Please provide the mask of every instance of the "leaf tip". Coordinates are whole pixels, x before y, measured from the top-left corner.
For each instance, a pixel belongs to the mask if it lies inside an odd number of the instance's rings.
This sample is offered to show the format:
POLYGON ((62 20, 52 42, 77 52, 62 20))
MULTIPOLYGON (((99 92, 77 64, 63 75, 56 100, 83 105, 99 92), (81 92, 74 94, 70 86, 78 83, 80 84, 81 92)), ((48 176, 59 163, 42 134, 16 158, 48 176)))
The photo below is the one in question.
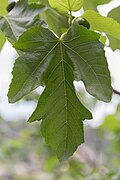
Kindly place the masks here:
POLYGON ((12 104, 13 103, 15 103, 15 101, 13 97, 11 96, 10 89, 9 90, 7 95, 8 99, 8 102, 12 104))

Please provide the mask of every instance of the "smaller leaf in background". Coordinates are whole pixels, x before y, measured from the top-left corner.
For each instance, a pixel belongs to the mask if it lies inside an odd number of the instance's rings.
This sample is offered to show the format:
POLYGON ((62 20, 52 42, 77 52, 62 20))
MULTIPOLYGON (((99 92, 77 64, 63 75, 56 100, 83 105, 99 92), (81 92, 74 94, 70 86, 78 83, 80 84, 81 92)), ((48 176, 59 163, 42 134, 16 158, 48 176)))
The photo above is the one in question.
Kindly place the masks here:
POLYGON ((113 18, 119 23, 120 23, 120 6, 116 7, 116 8, 111 10, 108 14, 108 17, 112 17, 113 18))
POLYGON ((106 36, 100 35, 99 41, 104 45, 106 44, 106 36))
POLYGON ((9 13, 14 7, 15 7, 16 3, 17 2, 13 1, 9 3, 8 2, 8 6, 6 8, 9 13))
POLYGON ((6 8, 8 4, 8 1, 6 0, 0 0, 0 15, 4 15, 3 16, 7 14, 7 12, 6 8))
POLYGON ((118 104, 116 110, 117 111, 113 114, 107 116, 104 120, 104 121, 100 127, 101 128, 108 129, 110 131, 116 132, 120 132, 120 104, 118 104))
POLYGON ((48 0, 40 0, 40 4, 44 5, 46 6, 46 10, 41 13, 40 14, 40 18, 44 20, 48 25, 48 28, 53 31, 56 35, 60 37, 63 32, 64 34, 65 30, 66 32, 69 26, 68 21, 68 16, 66 15, 64 15, 55 10, 56 9, 51 8, 51 7, 48 2, 48 0))
POLYGON ((3 33, 0 31, 0 50, 1 50, 6 40, 6 39, 3 33))
POLYGON ((110 41, 110 46, 114 52, 116 49, 120 49, 120 40, 117 39, 113 37, 108 35, 109 43, 110 41))
POLYGON ((54 8, 60 12, 63 13, 68 13, 70 11, 75 11, 79 10, 82 6, 82 0, 48 0, 52 8, 54 8))
POLYGON ((115 114, 111 115, 108 115, 105 119, 103 123, 100 127, 101 128, 107 129, 114 132, 115 131, 116 131, 120 130, 120 122, 117 118, 115 114))
POLYGON ((48 0, 40 0, 40 4, 47 6, 49 5, 49 4, 48 0))
POLYGON ((52 172, 52 171, 56 169, 54 168, 57 168, 59 164, 59 162, 57 158, 55 157, 57 156, 51 156, 47 161, 44 167, 44 169, 48 172, 52 172))
POLYGON ((28 3, 39 3, 41 1, 39 0, 28 0, 28 3))
MULTIPOLYGON (((110 17, 114 19, 120 24, 120 6, 116 8, 111 10, 108 14, 108 17, 110 17)), ((112 49, 113 50, 120 49, 120 40, 119 40, 115 38, 113 38, 113 37, 108 35, 109 41, 110 41, 110 45, 112 49)))
POLYGON ((110 2, 112 0, 83 0, 83 9, 86 10, 93 10, 97 11, 97 7, 98 5, 102 5, 110 2))
POLYGON ((69 26, 68 23, 68 17, 66 15, 62 15, 54 9, 49 6, 48 5, 46 11, 42 12, 40 15, 41 19, 43 19, 48 25, 49 29, 53 30, 56 35, 60 37, 63 32, 67 30, 69 26))
POLYGON ((15 6, 8 14, 6 17, 0 16, 0 28, 5 35, 10 41, 10 42, 14 43, 23 32, 27 29, 34 25, 40 24, 38 25, 44 25, 44 22, 39 19, 35 18, 39 13, 45 10, 45 7, 41 5, 35 4, 28 5, 27 0, 20 0, 15 6))
POLYGON ((90 26, 92 30, 96 30, 101 32, 105 32, 108 35, 110 35, 115 38, 119 40, 120 40, 120 24, 116 21, 114 19, 105 17, 96 12, 91 10, 87 10, 87 12, 86 10, 83 16, 90 24, 90 26))
POLYGON ((77 20, 79 24, 80 25, 81 25, 87 28, 88 29, 90 29, 90 25, 88 21, 85 20, 87 19, 82 18, 78 18, 77 20))

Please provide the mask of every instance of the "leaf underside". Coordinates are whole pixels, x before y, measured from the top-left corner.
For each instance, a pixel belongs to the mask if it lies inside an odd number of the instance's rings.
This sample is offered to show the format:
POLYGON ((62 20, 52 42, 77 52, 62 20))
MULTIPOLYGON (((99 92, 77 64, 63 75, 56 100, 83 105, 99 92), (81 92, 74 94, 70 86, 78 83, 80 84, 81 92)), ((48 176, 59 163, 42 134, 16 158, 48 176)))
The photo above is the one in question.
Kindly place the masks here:
POLYGON ((16 42, 20 35, 29 28, 33 26, 33 25, 37 25, 37 24, 41 25, 45 25, 46 24, 42 21, 36 18, 35 18, 39 13, 44 11, 45 9, 45 7, 41 5, 34 4, 28 5, 28 1, 26 0, 22 0, 18 1, 14 8, 10 11, 6 17, 4 17, 0 15, 0 28, 8 39, 9 39, 11 43, 12 43, 16 42))
POLYGON ((84 142, 83 125, 83 120, 92 118, 91 113, 81 104, 76 95, 73 83, 74 80, 81 80, 83 81, 88 92, 99 99, 107 102, 111 100, 112 92, 110 75, 107 64, 102 43, 98 42, 99 36, 97 33, 91 31, 80 25, 75 21, 66 35, 59 39, 49 30, 39 26, 33 27, 25 32, 23 34, 15 45, 15 48, 25 52, 25 53, 16 60, 13 72, 13 78, 8 95, 10 102, 15 102, 33 90, 40 85, 45 86, 44 91, 40 97, 38 104, 35 111, 29 119, 29 122, 38 121, 42 120, 41 129, 43 135, 47 143, 51 145, 56 152, 59 159, 64 160, 73 154, 78 146, 79 145, 84 142))

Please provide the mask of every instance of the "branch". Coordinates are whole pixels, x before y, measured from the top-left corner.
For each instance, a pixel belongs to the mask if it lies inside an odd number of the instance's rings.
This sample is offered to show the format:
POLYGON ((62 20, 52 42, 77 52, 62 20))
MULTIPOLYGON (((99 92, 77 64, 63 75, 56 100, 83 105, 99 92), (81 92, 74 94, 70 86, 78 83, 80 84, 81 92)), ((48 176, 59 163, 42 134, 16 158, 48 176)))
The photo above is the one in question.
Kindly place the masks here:
POLYGON ((120 96, 120 92, 114 89, 113 88, 113 92, 118 95, 120 96))

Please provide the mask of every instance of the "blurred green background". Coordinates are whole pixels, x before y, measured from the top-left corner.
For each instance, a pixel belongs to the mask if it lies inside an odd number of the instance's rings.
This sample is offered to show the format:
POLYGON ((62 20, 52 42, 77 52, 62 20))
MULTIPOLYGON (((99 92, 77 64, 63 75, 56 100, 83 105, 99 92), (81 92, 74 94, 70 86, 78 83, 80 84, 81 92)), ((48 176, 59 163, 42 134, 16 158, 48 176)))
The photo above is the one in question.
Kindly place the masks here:
MULTIPOLYGON (((105 117, 101 123, 101 125, 93 128, 88 124, 84 122, 85 130, 85 143, 79 147, 75 154, 67 161, 60 164, 56 157, 56 156, 49 146, 46 145, 41 135, 40 130, 40 122, 30 124, 26 122, 26 120, 7 121, 1 117, 0 118, 0 180, 85 180, 110 180, 108 179, 119 180, 120 178, 120 121, 120 105, 118 105, 115 113, 105 117)), ((82 98, 87 105, 90 109, 94 109, 96 106, 96 101, 95 99, 84 94, 84 90, 79 93, 78 91, 78 97, 82 98)), ((36 101, 38 98, 37 92, 32 93, 23 100, 28 103, 32 101, 36 101)), ((118 98, 116 95, 114 98, 118 98)))

